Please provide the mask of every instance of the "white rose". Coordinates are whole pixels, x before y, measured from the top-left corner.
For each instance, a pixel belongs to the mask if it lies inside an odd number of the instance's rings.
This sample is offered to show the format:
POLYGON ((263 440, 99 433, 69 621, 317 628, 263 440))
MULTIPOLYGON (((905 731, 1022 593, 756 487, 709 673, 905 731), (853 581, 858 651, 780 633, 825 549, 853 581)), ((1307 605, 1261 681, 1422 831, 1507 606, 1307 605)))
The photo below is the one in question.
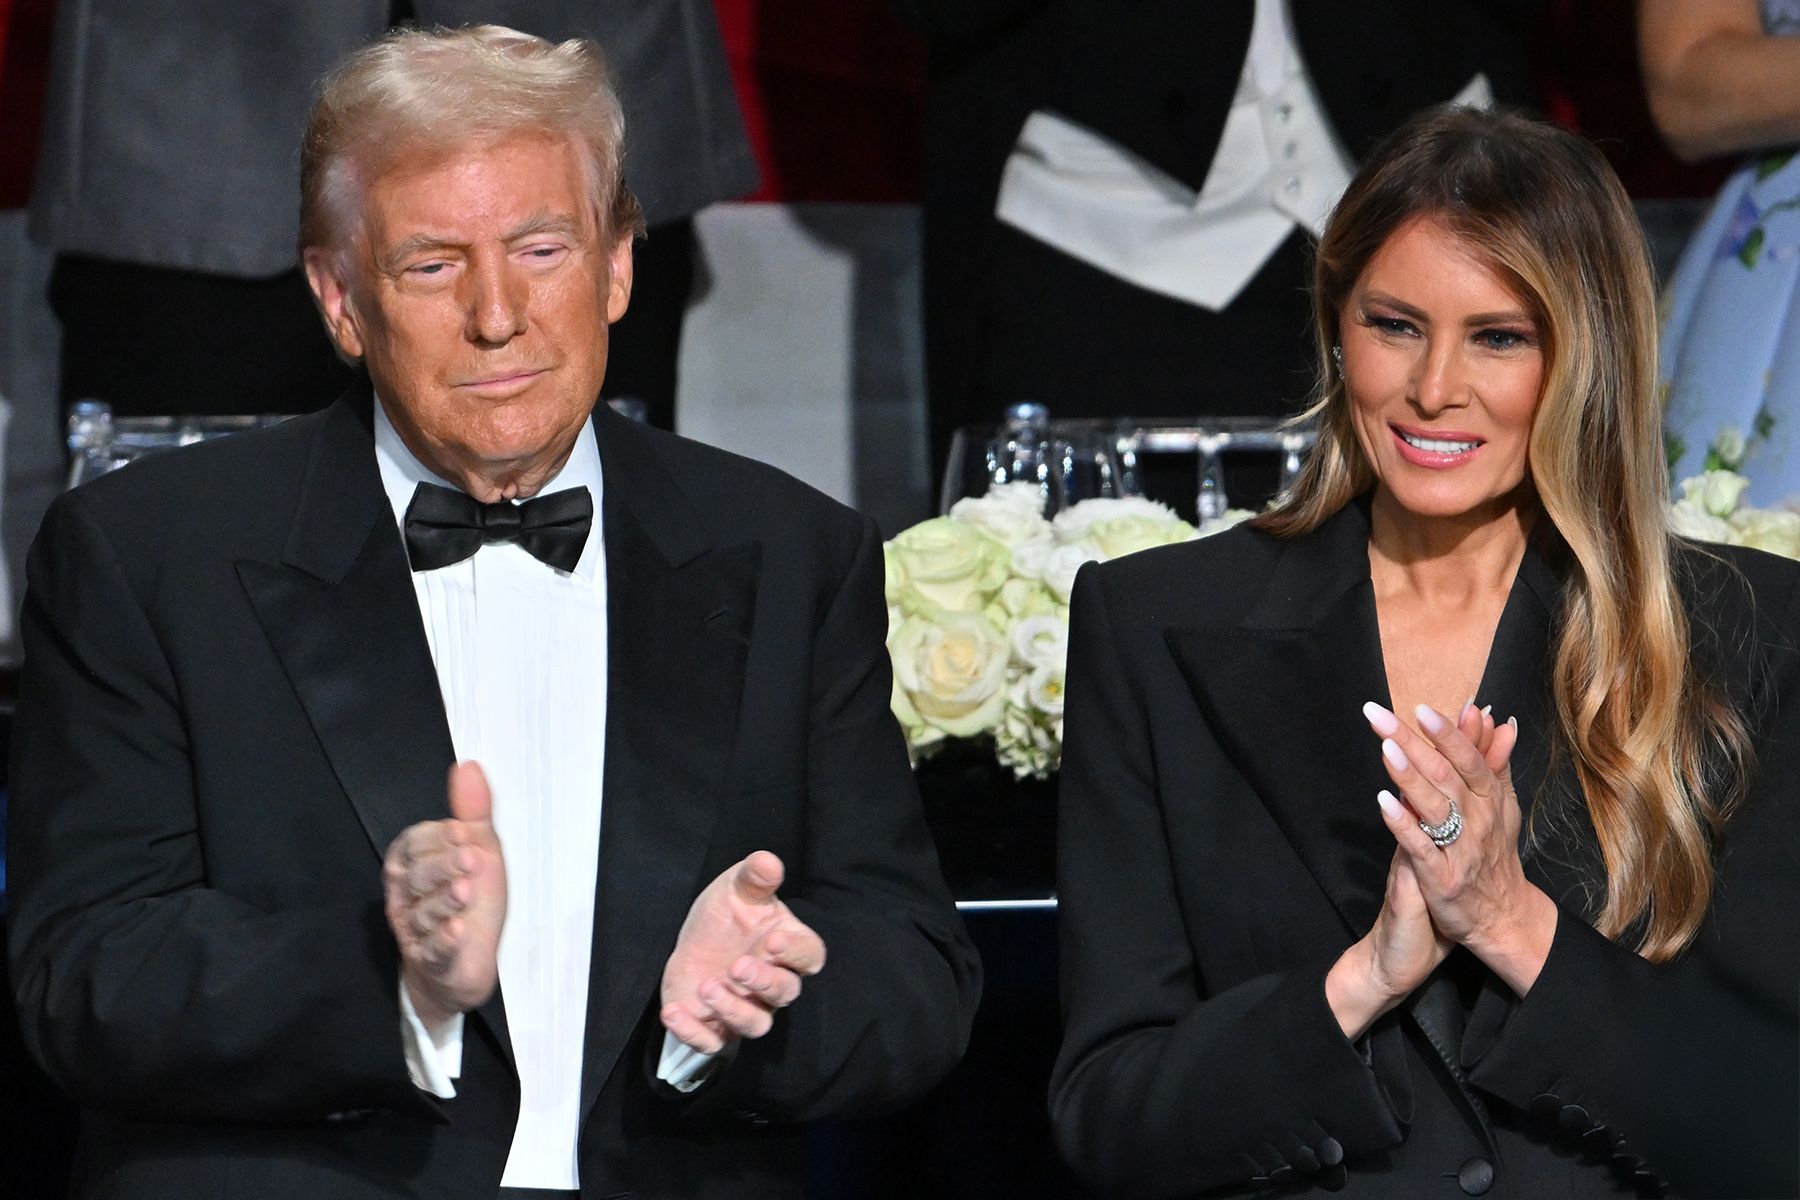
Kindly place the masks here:
POLYGON ((1729 523, 1738 531, 1738 543, 1790 558, 1800 559, 1800 514, 1790 511, 1747 508, 1734 513, 1729 523))
POLYGON ((1744 434, 1734 426, 1722 426, 1710 445, 1711 452, 1726 469, 1735 471, 1743 462, 1748 447, 1744 434))
POLYGON ((1730 523, 1705 511, 1698 503, 1684 499, 1670 507, 1669 528, 1672 533, 1699 541, 1734 544, 1738 539, 1737 532, 1730 523))
POLYGON ((1082 501, 1057 514, 1052 523, 1058 541, 1066 544, 1087 540, 1089 527, 1101 521, 1135 520, 1162 525, 1172 523, 1183 524, 1172 509, 1165 505, 1142 497, 1107 498, 1101 497, 1082 501))
POLYGON ((988 731, 1001 717, 1006 698, 1004 687, 1010 652, 1005 636, 981 615, 948 611, 931 618, 913 616, 901 623, 888 643, 897 685, 922 721, 951 736, 966 737, 988 731))
POLYGON ((1010 555, 1006 548, 980 529, 950 517, 930 519, 901 532, 884 547, 891 580, 897 574, 899 580, 893 600, 909 613, 933 610, 977 612, 984 607, 1009 576, 1010 555))
POLYGON ((1034 671, 1053 665, 1060 671, 1066 661, 1067 629, 1064 621, 1053 615, 1023 617, 1013 625, 1010 635, 1011 650, 1015 661, 1034 671))
POLYGON ((1056 599, 1036 580, 1014 578, 1007 581, 1000 590, 997 597, 997 606, 1004 618, 1002 624, 1010 624, 1019 618, 1040 616, 1054 612, 1057 607, 1056 599))
POLYGON ((1256 515, 1255 510, 1231 508, 1223 515, 1205 523, 1199 528, 1197 536, 1209 536, 1229 529, 1256 515))
POLYGON ((1012 568, 1014 574, 1027 580, 1041 580, 1047 560, 1058 544, 1046 521, 1042 535, 1011 546, 1012 568))
POLYGON ((949 516, 980 528, 1008 548, 1047 535, 1051 529, 1041 512, 1041 495, 1035 485, 1014 483, 995 486, 986 496, 965 498, 953 504, 949 516))
POLYGON ((1043 578, 1045 586, 1062 603, 1067 604, 1070 600, 1076 574, 1084 563, 1098 560, 1101 556, 1095 548, 1083 542, 1058 546, 1049 556, 1044 567, 1043 578))
POLYGON ((1050 718, 1059 718, 1063 715, 1065 674, 1063 663, 1041 665, 1033 671, 1027 682, 1026 691, 1031 707, 1050 718))
POLYGON ((947 736, 944 731, 925 722, 895 676, 891 690, 890 707, 903 731, 910 760, 916 763, 922 754, 944 740, 947 736))
POLYGON ((1731 471, 1713 470, 1681 481, 1682 502, 1695 504, 1713 517, 1725 517, 1731 514, 1749 483, 1746 477, 1731 471))

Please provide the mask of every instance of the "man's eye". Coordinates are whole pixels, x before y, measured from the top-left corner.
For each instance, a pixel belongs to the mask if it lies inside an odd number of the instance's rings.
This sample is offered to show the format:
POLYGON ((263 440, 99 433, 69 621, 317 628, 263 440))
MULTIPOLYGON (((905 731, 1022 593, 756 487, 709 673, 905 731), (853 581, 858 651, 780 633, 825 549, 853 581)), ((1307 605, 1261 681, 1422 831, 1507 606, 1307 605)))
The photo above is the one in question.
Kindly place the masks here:
POLYGON ((429 262, 418 264, 408 268, 408 273, 417 276, 429 277, 440 274, 448 270, 449 264, 442 262, 429 262))
POLYGON ((549 260, 559 256, 565 252, 565 247, 558 245, 543 245, 526 248, 525 254, 529 258, 540 260, 549 260))

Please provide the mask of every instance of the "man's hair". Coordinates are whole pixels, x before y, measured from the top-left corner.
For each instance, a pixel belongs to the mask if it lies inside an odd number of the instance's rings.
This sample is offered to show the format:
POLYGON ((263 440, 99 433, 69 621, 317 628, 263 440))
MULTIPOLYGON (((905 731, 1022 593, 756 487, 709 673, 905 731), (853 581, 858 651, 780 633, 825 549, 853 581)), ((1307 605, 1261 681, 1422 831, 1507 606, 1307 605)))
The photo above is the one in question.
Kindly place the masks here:
POLYGON ((623 115, 603 54, 590 39, 573 39, 556 44, 496 24, 450 29, 399 28, 351 54, 321 80, 302 145, 300 247, 345 251, 356 231, 363 189, 388 166, 403 159, 448 155, 462 147, 530 133, 572 137, 582 151, 597 220, 608 238, 643 231, 642 211, 622 180, 623 115))

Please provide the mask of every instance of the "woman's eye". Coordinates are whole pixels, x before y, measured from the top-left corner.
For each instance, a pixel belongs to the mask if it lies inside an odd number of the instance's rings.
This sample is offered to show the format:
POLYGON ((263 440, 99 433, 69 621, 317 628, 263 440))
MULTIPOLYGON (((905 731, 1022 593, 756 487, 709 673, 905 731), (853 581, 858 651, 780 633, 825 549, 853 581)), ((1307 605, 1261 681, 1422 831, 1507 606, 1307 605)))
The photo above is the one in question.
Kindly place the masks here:
POLYGON ((1476 341, 1487 349, 1499 351, 1509 350, 1529 344, 1529 337, 1519 331, 1500 329, 1490 329, 1478 332, 1475 336, 1476 341))
POLYGON ((1403 318, 1371 316, 1368 320, 1368 324, 1379 332, 1395 336, 1403 336, 1414 331, 1413 325, 1403 318))

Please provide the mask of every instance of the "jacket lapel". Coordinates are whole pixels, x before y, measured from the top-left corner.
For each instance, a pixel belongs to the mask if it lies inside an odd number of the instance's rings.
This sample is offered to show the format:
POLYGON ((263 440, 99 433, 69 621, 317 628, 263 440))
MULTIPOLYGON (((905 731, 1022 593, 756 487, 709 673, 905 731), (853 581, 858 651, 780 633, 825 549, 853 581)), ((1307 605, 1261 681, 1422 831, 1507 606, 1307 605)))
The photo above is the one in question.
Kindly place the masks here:
POLYGON ((627 1043, 654 1007, 660 974, 688 908, 707 880, 700 876, 717 816, 741 702, 761 549, 757 542, 716 547, 687 497, 659 458, 661 435, 599 407, 594 417, 605 479, 602 509, 608 592, 608 685, 604 796, 583 1080, 583 1113, 588 1112, 627 1043))
MULTIPOLYGON (((371 401, 366 384, 322 413, 282 562, 240 561, 238 577, 309 719, 320 744, 367 835, 377 862, 397 835, 411 824, 446 816, 446 772, 454 760, 454 750, 404 548, 376 467, 372 447, 371 401)), ((479 1012, 504 1059, 512 1060, 499 991, 479 1012)))
POLYGON ((1235 629, 1170 629, 1166 641, 1225 753, 1253 788, 1342 919, 1347 933, 1360 938, 1378 913, 1395 844, 1379 817, 1374 795, 1388 784, 1360 707, 1369 700, 1390 704, 1367 560, 1368 519, 1360 504, 1352 503, 1309 536, 1286 543, 1261 597, 1235 629))
MULTIPOLYGON (((1260 598, 1237 628, 1220 630, 1172 629, 1165 637, 1211 728, 1336 909, 1352 939, 1366 933, 1379 911, 1395 843, 1376 812, 1375 793, 1389 784, 1360 708, 1370 698, 1391 709, 1367 554, 1369 526, 1366 506, 1360 501, 1348 505, 1311 535, 1288 542, 1260 598), (1286 739, 1291 752, 1270 753, 1286 739)), ((1539 548, 1529 545, 1495 634, 1477 697, 1501 718, 1518 717, 1521 737, 1512 772, 1523 805, 1548 786, 1568 784, 1549 777, 1553 714, 1545 671, 1561 585, 1539 548)), ((1450 961, 1418 990, 1404 1008, 1459 1084, 1464 1084, 1465 1002, 1458 989, 1458 965, 1450 961)), ((1465 1084, 1466 1107, 1491 1154, 1498 1151, 1486 1112, 1465 1084)), ((1558 897, 1529 854, 1526 871, 1558 897)))

